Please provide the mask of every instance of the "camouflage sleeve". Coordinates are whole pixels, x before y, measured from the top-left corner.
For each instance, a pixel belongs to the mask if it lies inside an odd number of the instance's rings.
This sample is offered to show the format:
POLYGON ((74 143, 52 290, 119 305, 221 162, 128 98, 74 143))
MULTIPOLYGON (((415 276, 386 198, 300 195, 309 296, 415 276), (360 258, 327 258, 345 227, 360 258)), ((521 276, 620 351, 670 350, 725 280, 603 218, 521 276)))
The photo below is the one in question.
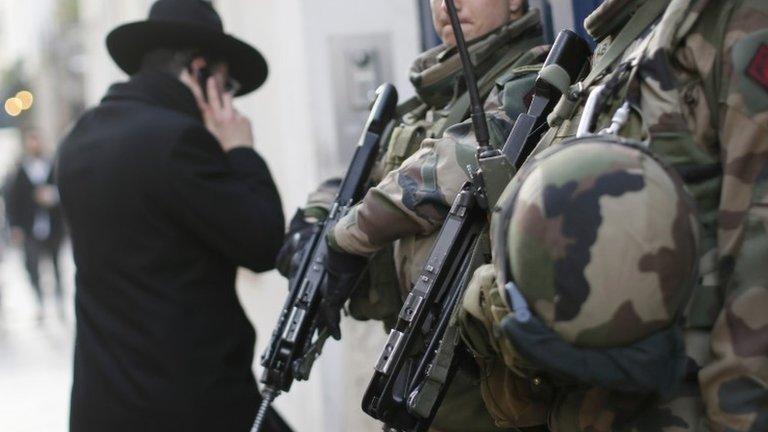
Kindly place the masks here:
POLYGON ((731 274, 726 290, 725 304, 718 317, 711 335, 712 361, 700 372, 700 381, 712 429, 718 431, 758 432, 768 430, 768 110, 768 4, 763 0, 746 0, 733 12, 725 38, 723 58, 724 62, 719 122, 719 133, 723 179, 719 216, 718 245, 721 267, 726 275, 731 274))
MULTIPOLYGON (((470 120, 448 128, 441 139, 428 139, 423 142, 419 150, 403 162, 401 166, 385 175, 382 181, 368 192, 360 204, 356 206, 339 222, 331 233, 329 240, 334 247, 347 252, 363 255, 371 254, 391 242, 404 237, 431 234, 441 226, 459 189, 469 178, 469 169, 475 169, 477 165, 475 152, 477 147, 470 120)), ((497 146, 503 145, 518 113, 526 109, 525 101, 529 96, 535 76, 535 70, 524 69, 517 75, 511 76, 508 81, 494 89, 485 104, 492 143, 497 146)))
POLYGON ((474 147, 458 140, 448 130, 442 139, 427 139, 416 153, 404 161, 400 167, 388 173, 378 185, 368 191, 362 202, 353 208, 348 215, 341 219, 332 232, 329 240, 334 247, 347 252, 362 255, 370 254, 396 239, 416 235, 427 235, 437 230, 448 213, 452 201, 461 186, 468 178, 467 165, 475 166, 474 147))

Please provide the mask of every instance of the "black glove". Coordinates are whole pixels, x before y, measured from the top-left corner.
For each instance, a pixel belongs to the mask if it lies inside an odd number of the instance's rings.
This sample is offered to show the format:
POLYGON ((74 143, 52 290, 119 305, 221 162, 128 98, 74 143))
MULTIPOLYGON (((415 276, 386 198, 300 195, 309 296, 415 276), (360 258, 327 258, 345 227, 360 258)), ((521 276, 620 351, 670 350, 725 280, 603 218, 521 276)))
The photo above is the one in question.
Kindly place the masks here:
POLYGON ((307 221, 303 209, 298 209, 290 222, 288 232, 285 237, 284 242, 276 258, 276 267, 280 274, 287 278, 292 278, 299 266, 303 257, 305 250, 316 225, 307 221))
POLYGON ((344 304, 351 294, 368 262, 367 258, 357 255, 337 251, 329 246, 325 262, 327 274, 324 282, 321 286, 322 298, 318 315, 321 327, 327 328, 333 338, 339 340, 341 336, 339 327, 340 319, 340 312, 344 304))

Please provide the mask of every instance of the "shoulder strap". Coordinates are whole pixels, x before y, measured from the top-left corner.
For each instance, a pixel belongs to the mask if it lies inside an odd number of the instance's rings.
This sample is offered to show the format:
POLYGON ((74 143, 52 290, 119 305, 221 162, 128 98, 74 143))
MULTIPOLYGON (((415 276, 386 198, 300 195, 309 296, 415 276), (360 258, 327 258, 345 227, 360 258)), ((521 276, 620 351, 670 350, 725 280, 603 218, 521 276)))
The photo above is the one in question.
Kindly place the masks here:
POLYGON ((669 0, 648 0, 644 5, 640 7, 619 33, 609 46, 605 54, 599 59, 583 82, 583 88, 588 88, 621 57, 629 46, 655 21, 661 16, 669 4, 669 0))
MULTIPOLYGON (((482 77, 478 84, 479 93, 482 99, 486 99, 494 86, 497 78, 511 66, 526 52, 536 46, 541 45, 541 40, 538 36, 520 42, 516 47, 511 50, 495 65, 482 77)), ((445 122, 440 131, 440 136, 449 127, 459 123, 468 117, 470 101, 468 92, 464 92, 461 97, 459 97, 451 108, 445 122)))
POLYGON ((401 117, 417 108, 422 105, 425 105, 418 96, 415 95, 403 102, 399 104, 396 108, 396 113, 398 117, 401 117))

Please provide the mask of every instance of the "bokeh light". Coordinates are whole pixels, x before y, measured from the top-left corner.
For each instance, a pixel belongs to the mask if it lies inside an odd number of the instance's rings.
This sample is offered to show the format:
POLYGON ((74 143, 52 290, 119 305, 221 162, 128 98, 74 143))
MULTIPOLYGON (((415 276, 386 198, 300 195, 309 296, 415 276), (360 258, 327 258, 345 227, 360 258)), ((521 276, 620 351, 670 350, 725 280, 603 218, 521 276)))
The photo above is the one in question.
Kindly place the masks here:
POLYGON ((15 97, 20 100, 21 100, 22 104, 22 110, 26 110, 30 109, 34 101, 34 97, 32 93, 26 90, 21 90, 23 91, 18 92, 15 97))
POLYGON ((8 115, 15 117, 19 115, 23 110, 23 103, 21 99, 14 97, 15 98, 10 98, 6 100, 5 105, 5 110, 8 115))

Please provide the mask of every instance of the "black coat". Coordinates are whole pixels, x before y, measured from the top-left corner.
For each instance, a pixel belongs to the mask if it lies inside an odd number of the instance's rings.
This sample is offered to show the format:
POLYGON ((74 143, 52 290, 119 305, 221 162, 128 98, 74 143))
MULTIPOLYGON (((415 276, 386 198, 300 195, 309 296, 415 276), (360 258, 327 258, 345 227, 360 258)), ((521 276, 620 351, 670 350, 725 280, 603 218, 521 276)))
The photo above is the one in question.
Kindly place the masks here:
POLYGON ((173 77, 158 73, 140 73, 126 83, 113 85, 99 106, 84 115, 59 147, 58 180, 64 212, 70 225, 76 266, 76 298, 77 328, 70 422, 72 431, 248 431, 260 400, 251 368, 254 351, 254 331, 242 309, 235 292, 236 267, 243 266, 257 272, 271 270, 283 236, 284 222, 279 196, 264 160, 253 150, 242 148, 224 153, 215 138, 205 129, 191 92, 173 77))
MULTIPOLYGON (((6 188, 6 213, 9 226, 21 229, 25 236, 33 238, 33 228, 36 215, 41 212, 47 212, 49 219, 50 231, 47 239, 39 239, 53 247, 57 247, 62 239, 64 230, 60 207, 56 205, 50 208, 42 207, 35 199, 35 193, 36 187, 27 174, 22 163, 10 178, 6 188)), ((54 180, 53 169, 47 179, 45 185, 54 186, 54 180)))

